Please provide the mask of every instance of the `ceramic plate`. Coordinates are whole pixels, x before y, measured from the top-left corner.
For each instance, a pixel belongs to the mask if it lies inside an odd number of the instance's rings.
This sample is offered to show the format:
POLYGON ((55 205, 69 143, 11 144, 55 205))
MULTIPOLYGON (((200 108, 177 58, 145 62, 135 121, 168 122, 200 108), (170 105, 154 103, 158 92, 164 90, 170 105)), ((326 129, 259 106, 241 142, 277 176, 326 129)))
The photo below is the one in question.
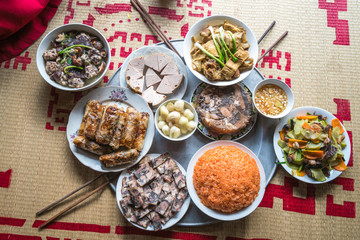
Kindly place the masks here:
MULTIPOLYGON (((205 136, 213 140, 238 140, 244 137, 251 131, 254 126, 255 125, 258 113, 255 106, 253 105, 251 120, 250 121, 245 128, 240 131, 240 132, 232 134, 218 134, 208 131, 206 127, 202 122, 199 114, 198 112, 199 118, 199 119, 197 127, 200 132, 205 136)), ((191 97, 190 101, 191 103, 194 107, 196 110, 197 100, 197 99, 199 95, 208 84, 206 83, 200 83, 195 89, 191 97)), ((240 82, 241 83, 237 83, 250 94, 250 98, 252 98, 252 93, 244 83, 240 82)), ((252 103, 252 99, 250 102, 252 103)))
MULTIPOLYGON (((327 122, 329 123, 337 117, 327 111, 320 108, 314 107, 301 107, 291 111, 287 116, 281 119, 275 130, 273 140, 274 149, 278 160, 281 162, 284 161, 283 154, 282 150, 278 144, 278 140, 280 139, 279 131, 282 129, 283 125, 287 123, 289 119, 298 116, 302 115, 306 115, 308 112, 314 114, 320 114, 325 117, 327 117, 327 122)), ((297 176, 297 175, 292 173, 292 169, 285 164, 281 164, 284 169, 291 175, 299 180, 307 183, 316 184, 320 184, 328 182, 333 180, 339 176, 342 172, 341 171, 333 170, 330 171, 330 177, 326 178, 326 181, 322 182, 317 181, 311 178, 306 175, 302 177, 297 176)), ((344 134, 346 143, 347 145, 343 151, 344 155, 345 163, 347 166, 349 161, 351 152, 351 146, 349 137, 347 132, 344 126, 342 125, 343 129, 345 130, 344 134)))
MULTIPOLYGON (((169 99, 181 99, 184 95, 186 91, 188 83, 187 69, 184 63, 178 55, 172 51, 167 48, 162 47, 158 46, 147 46, 138 49, 130 54, 126 59, 121 68, 120 73, 120 86, 124 87, 128 87, 127 86, 125 75, 126 68, 129 62, 133 59, 137 57, 141 57, 141 56, 145 58, 150 55, 154 53, 162 53, 169 56, 174 60, 177 65, 179 69, 180 74, 183 74, 184 78, 180 86, 171 94, 166 95, 168 100, 169 99)), ((154 111, 157 108, 153 108, 154 111)))
POLYGON ((108 87, 98 88, 89 93, 78 101, 78 102, 70 113, 67 129, 67 138, 69 142, 70 148, 73 153, 82 164, 96 171, 103 172, 119 172, 137 163, 149 150, 152 144, 154 136, 154 120, 153 113, 143 98, 137 94, 133 93, 130 89, 119 87, 112 86, 108 87), (112 168, 107 168, 102 165, 99 160, 99 156, 78 148, 73 144, 73 140, 76 136, 82 120, 86 104, 89 99, 99 100, 98 101, 103 104, 114 103, 125 108, 131 106, 141 112, 149 112, 149 121, 143 148, 139 156, 135 162, 121 166, 112 168))
POLYGON ((193 156, 189 163, 187 170, 187 184, 190 196, 192 200, 195 204, 202 212, 211 217, 219 220, 228 221, 237 220, 245 217, 256 209, 260 203, 264 195, 266 183, 266 179, 264 170, 262 165, 260 161, 254 153, 249 149, 243 145, 237 142, 231 141, 216 141, 208 144, 199 149, 193 156), (222 213, 211 209, 202 204, 200 199, 197 194, 193 184, 193 178, 194 168, 200 156, 201 156, 208 150, 218 147, 219 146, 234 146, 247 153, 255 160, 260 172, 260 189, 256 198, 253 203, 249 206, 241 210, 231 214, 222 213))
MULTIPOLYGON (((174 216, 164 225, 162 225, 162 230, 169 228, 174 225, 181 220, 182 217, 184 216, 188 209, 190 204, 190 197, 188 196, 184 202, 179 212, 174 216)), ((128 170, 122 172, 118 179, 116 187, 116 197, 118 206, 122 214, 124 215, 123 209, 120 205, 120 201, 122 198, 121 192, 122 184, 122 180, 124 177, 128 177, 131 173, 132 172, 128 170)), ((150 225, 146 228, 143 227, 132 222, 128 220, 129 222, 135 226, 144 230, 153 231, 154 231, 154 229, 152 225, 150 225)), ((184 176, 186 177, 186 173, 184 168, 175 160, 174 161, 177 165, 181 171, 184 176)), ((152 159, 157 157, 161 155, 159 154, 148 154, 148 156, 152 159)))

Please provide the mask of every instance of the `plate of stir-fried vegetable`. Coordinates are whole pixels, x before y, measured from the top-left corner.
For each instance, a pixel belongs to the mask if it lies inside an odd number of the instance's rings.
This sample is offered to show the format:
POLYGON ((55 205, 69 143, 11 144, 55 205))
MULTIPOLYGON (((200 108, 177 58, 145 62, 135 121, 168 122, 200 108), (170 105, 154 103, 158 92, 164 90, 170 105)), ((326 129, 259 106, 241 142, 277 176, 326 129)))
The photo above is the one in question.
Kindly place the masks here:
POLYGON ((292 110, 285 118, 281 120, 275 130, 273 141, 275 152, 279 162, 277 163, 282 165, 286 171, 296 178, 304 182, 316 184, 323 183, 333 180, 346 170, 350 158, 351 148, 349 137, 347 132, 340 120, 330 113, 322 109, 314 107, 303 107, 292 110))

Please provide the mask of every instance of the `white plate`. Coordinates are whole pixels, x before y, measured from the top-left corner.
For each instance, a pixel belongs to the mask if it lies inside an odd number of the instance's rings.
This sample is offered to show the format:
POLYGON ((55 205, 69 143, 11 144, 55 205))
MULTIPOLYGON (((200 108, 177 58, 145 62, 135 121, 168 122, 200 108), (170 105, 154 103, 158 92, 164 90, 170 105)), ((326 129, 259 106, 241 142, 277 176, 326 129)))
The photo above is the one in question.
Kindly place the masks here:
MULTIPOLYGON (((275 130, 273 140, 274 149, 278 160, 281 162, 283 161, 283 154, 282 150, 278 144, 278 141, 280 138, 279 132, 282 128, 284 124, 286 124, 289 119, 301 115, 305 115, 309 112, 310 113, 320 114, 327 118, 327 122, 329 123, 337 117, 327 111, 320 108, 307 106, 309 107, 303 107, 297 108, 293 110, 285 117, 281 119, 275 130)), ((291 175, 299 180, 307 183, 316 184, 320 184, 328 182, 333 180, 339 176, 342 172, 341 171, 333 170, 330 171, 330 177, 326 178, 325 182, 320 182, 315 180, 311 178, 306 175, 302 177, 297 176, 296 174, 292 175, 292 169, 285 164, 281 164, 284 169, 291 175)), ((342 125, 344 132, 345 139, 347 146, 343 151, 344 155, 345 163, 347 166, 350 158, 351 148, 350 140, 347 132, 344 126, 342 125)))
MULTIPOLYGON (((125 61, 121 67, 120 74, 120 86, 125 87, 127 87, 127 84, 125 76, 126 69, 129 62, 133 59, 137 57, 143 57, 145 58, 150 55, 154 53, 162 53, 171 57, 175 62, 179 69, 180 74, 183 74, 184 77, 182 82, 180 86, 171 94, 167 94, 167 100, 170 99, 181 99, 184 95, 187 89, 188 81, 187 70, 185 64, 177 54, 167 48, 162 47, 158 46, 146 46, 141 48, 140 48, 133 52, 127 57, 125 61)), ((154 111, 157 108, 153 108, 154 111)))
MULTIPOLYGON (((190 204, 190 198, 188 195, 182 206, 181 207, 180 211, 175 215, 164 225, 162 225, 162 230, 169 228, 174 225, 181 220, 182 217, 184 216, 188 209, 190 204)), ((131 172, 128 170, 122 172, 118 179, 116 187, 116 198, 118 206, 122 214, 124 215, 123 209, 120 205, 120 201, 122 198, 121 192, 122 182, 122 178, 130 176, 131 172)), ((144 229, 142 230, 154 231, 154 227, 150 225, 146 228, 143 227, 132 222, 127 219, 130 223, 139 228, 144 229)), ((184 168, 175 160, 174 161, 177 165, 181 171, 184 176, 186 177, 186 173, 184 168)), ((158 157, 162 154, 148 154, 148 157, 149 155, 151 159, 158 157)))
POLYGON ((260 203, 264 195, 266 185, 266 181, 265 174, 263 167, 260 161, 254 153, 249 149, 243 145, 237 142, 231 141, 216 141, 208 144, 199 149, 193 156, 189 163, 187 170, 187 184, 190 196, 193 201, 198 208, 204 213, 209 216, 219 220, 228 221, 237 220, 245 217, 256 209, 260 203), (254 201, 251 205, 236 212, 231 214, 222 213, 218 211, 213 210, 205 206, 201 201, 197 194, 193 184, 193 178, 194 168, 200 156, 201 156, 208 150, 218 147, 219 146, 234 146, 247 153, 255 160, 257 165, 259 169, 260 177, 260 187, 258 195, 254 201))
POLYGON ((137 163, 149 150, 152 144, 155 132, 154 125, 154 118, 153 113, 143 98, 137 94, 126 88, 112 86, 108 87, 98 88, 90 92, 85 96, 79 100, 71 112, 69 118, 67 129, 67 138, 69 142, 70 148, 73 153, 82 164, 96 171, 103 172, 119 172, 137 163), (131 106, 140 112, 145 112, 149 113, 149 119, 148 128, 146 133, 144 146, 137 160, 132 163, 121 166, 111 168, 107 168, 100 163, 99 156, 76 147, 73 143, 73 140, 76 136, 78 131, 84 114, 84 111, 87 101, 91 99, 97 100, 101 103, 106 104, 113 102, 119 105, 125 107, 131 106))

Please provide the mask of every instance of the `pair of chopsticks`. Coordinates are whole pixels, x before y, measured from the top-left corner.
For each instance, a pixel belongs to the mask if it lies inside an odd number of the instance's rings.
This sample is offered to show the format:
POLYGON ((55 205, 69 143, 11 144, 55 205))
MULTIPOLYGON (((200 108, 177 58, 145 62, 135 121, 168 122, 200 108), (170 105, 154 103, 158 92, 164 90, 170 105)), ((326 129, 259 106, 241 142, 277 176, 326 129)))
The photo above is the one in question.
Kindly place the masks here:
POLYGON ((142 17, 148 24, 160 37, 169 48, 173 51, 181 58, 181 56, 177 50, 175 48, 170 41, 160 29, 153 19, 143 6, 138 0, 130 0, 131 3, 136 9, 140 14, 142 17))
MULTIPOLYGON (((73 203, 49 219, 41 225, 39 226, 39 230, 43 228, 60 216, 74 207, 100 190, 109 184, 112 180, 113 179, 106 178, 106 181, 99 186, 95 189, 83 196, 78 200, 73 203)), ((102 174, 89 181, 83 185, 56 201, 52 203, 36 213, 36 217, 38 217, 52 208, 59 203, 72 195, 87 186, 94 182, 101 177, 105 175, 105 173, 102 174)))
MULTIPOLYGON (((285 31, 269 48, 264 52, 257 61, 257 63, 265 56, 266 56, 268 52, 278 44, 288 33, 288 31, 285 31)), ((263 39, 269 32, 274 26, 276 22, 277 21, 273 21, 272 23, 260 38, 259 37, 258 44, 260 44, 260 43, 263 39)))

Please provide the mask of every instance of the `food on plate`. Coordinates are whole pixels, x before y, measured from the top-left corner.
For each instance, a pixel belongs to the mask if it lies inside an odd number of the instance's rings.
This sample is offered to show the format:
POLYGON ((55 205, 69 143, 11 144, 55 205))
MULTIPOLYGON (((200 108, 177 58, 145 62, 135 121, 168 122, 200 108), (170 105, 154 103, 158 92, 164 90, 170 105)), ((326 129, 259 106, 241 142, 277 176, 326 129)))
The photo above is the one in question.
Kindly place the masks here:
POLYGON ((96 77, 101 74, 105 70, 106 66, 107 51, 105 50, 104 45, 97 37, 87 33, 74 31, 60 33, 51 43, 50 49, 43 52, 43 57, 45 61, 45 68, 51 79, 61 85, 73 88, 79 88, 84 86, 87 81, 96 77))
POLYGON ((344 130, 338 119, 333 119, 329 125, 327 118, 320 115, 312 114, 308 113, 307 115, 299 116, 289 119, 282 129, 279 133, 280 137, 278 144, 283 150, 285 161, 281 163, 286 164, 295 171, 298 176, 304 176, 305 174, 317 181, 325 181, 330 175, 332 170, 344 171, 347 167, 344 162, 344 155, 342 150, 348 146, 345 140, 344 130))
POLYGON ((126 68, 125 75, 126 81, 129 88, 143 96, 147 103, 155 107, 162 103, 166 99, 166 95, 172 94, 182 83, 184 76, 179 73, 179 69, 175 62, 170 56, 160 53, 153 53, 146 57, 138 57, 131 60, 126 68))
POLYGON ((151 86, 143 92, 142 96, 147 103, 153 105, 151 106, 156 107, 160 105, 160 104, 166 100, 166 95, 160 94, 155 91, 153 86, 151 86))
POLYGON ((233 213, 251 205, 258 195, 260 187, 260 172, 255 160, 246 153, 234 146, 220 146, 207 151, 198 159, 194 168, 193 179, 194 188, 202 203, 208 208, 225 213, 233 213))
POLYGON ((253 65, 253 59, 249 57, 249 51, 250 45, 247 41, 246 36, 246 31, 244 28, 236 26, 224 20, 224 24, 212 26, 209 26, 201 31, 198 38, 192 37, 194 45, 190 53, 192 57, 192 68, 206 77, 209 81, 225 81, 232 80, 239 77, 241 73, 252 69, 253 65))
POLYGON ((96 154, 101 155, 99 159, 102 164, 107 167, 112 167, 125 164, 130 163, 136 160, 143 147, 150 115, 145 112, 139 112, 135 109, 129 106, 126 110, 114 103, 103 105, 96 100, 89 100, 86 105, 84 114, 78 134, 73 141, 76 147, 96 154))
POLYGON ((130 149, 128 150, 124 150, 107 154, 105 155, 101 155, 99 159, 102 164, 107 167, 113 167, 115 166, 127 164, 132 162, 139 156, 139 152, 135 149, 130 149))
POLYGON ((208 85, 203 89, 197 97, 195 107, 199 115, 202 122, 209 132, 217 134, 235 134, 239 132, 250 124, 252 123, 252 115, 253 107, 250 94, 240 85, 236 84, 225 87, 219 87, 208 85))
POLYGON ((287 100, 287 96, 284 90, 280 87, 276 85, 272 84, 266 84, 258 89, 255 94, 255 103, 258 109, 264 114, 274 116, 279 114, 283 112, 286 108, 288 103, 287 100))
POLYGON ((190 108, 186 107, 183 100, 177 100, 173 102, 169 102, 165 105, 161 106, 159 110, 159 115, 157 119, 157 126, 160 131, 165 135, 170 137, 176 139, 189 133, 193 131, 196 127, 195 116, 193 112, 192 112, 190 108))
POLYGON ((121 195, 120 206, 125 217, 130 221, 144 228, 152 225, 155 231, 161 230, 162 226, 164 225, 179 212, 188 195, 185 178, 181 171, 175 162, 171 157, 169 153, 165 153, 152 160, 148 155, 140 161, 131 171, 128 176, 122 179, 121 195))

